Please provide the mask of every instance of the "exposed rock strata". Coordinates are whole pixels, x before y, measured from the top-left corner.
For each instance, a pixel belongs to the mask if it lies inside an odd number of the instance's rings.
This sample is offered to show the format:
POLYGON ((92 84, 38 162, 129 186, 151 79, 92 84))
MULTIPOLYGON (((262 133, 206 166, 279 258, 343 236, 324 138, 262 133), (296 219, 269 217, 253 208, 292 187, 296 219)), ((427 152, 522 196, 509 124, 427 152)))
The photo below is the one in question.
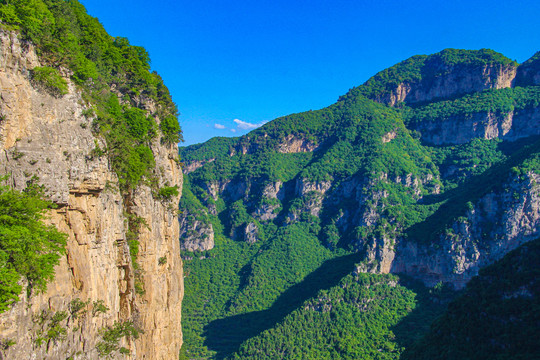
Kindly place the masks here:
POLYGON ((188 174, 196 170, 201 167, 207 163, 209 163, 215 161, 215 158, 204 161, 196 161, 190 162, 186 164, 183 167, 183 174, 187 175, 188 174))
MULTIPOLYGON (((1 93, 0 110, 3 116, 0 126, 1 139, 0 172, 10 175, 11 184, 20 189, 35 175, 58 207, 50 213, 49 222, 68 234, 67 254, 56 268, 56 276, 44 294, 33 294, 29 299, 24 292, 19 302, 0 316, 0 340, 16 340, 15 346, 0 350, 0 358, 13 359, 98 359, 96 346, 101 339, 99 330, 116 322, 131 321, 145 332, 137 340, 123 339, 118 344, 130 350, 132 359, 176 359, 182 341, 180 323, 181 301, 183 294, 182 264, 179 255, 178 235, 179 231, 175 210, 178 199, 172 199, 170 203, 164 203, 153 198, 150 188, 142 186, 133 193, 129 205, 129 211, 143 218, 148 226, 141 229, 138 261, 145 293, 141 295, 135 293, 134 272, 126 239, 125 217, 126 202, 118 190, 118 180, 106 158, 89 156, 97 143, 104 146, 90 131, 89 120, 83 116, 83 100, 73 85, 69 83, 69 93, 58 99, 32 87, 29 80, 29 71, 40 63, 31 45, 21 43, 14 33, 2 32, 0 36, 0 81, 1 93), (47 319, 46 312, 52 314, 64 311, 70 314, 70 302, 78 299, 88 303, 78 318, 71 315, 59 324, 67 330, 66 338, 39 344, 38 337, 46 328, 48 319, 40 326, 35 318, 47 319), (99 300, 109 310, 91 314, 99 300)), ((182 186, 182 176, 175 161, 176 147, 165 147, 156 142, 152 146, 155 157, 159 185, 182 186)))
POLYGON ((480 69, 474 66, 461 65, 455 66, 445 66, 441 68, 441 64, 433 63, 424 66, 437 68, 437 72, 443 73, 428 81, 422 80, 414 82, 406 82, 399 84, 394 88, 378 96, 373 100, 393 106, 401 102, 410 104, 430 101, 438 99, 444 99, 456 96, 488 89, 499 89, 513 86, 514 78, 516 77, 517 69, 516 65, 503 65, 499 64, 489 65, 485 65, 480 69))
POLYGON ((428 284, 433 285, 440 281, 451 283, 458 287, 462 287, 474 276, 478 274, 479 269, 500 259, 510 251, 524 243, 536 239, 540 234, 540 175, 531 172, 522 179, 512 177, 500 193, 491 193, 481 198, 465 216, 451 225, 450 231, 441 236, 437 245, 421 246, 417 241, 401 241, 397 254, 396 260, 391 266, 391 272, 404 272, 421 279, 428 284))
POLYGON ((198 219, 196 215, 184 213, 179 216, 180 228, 181 250, 188 251, 204 251, 214 249, 214 232, 212 224, 204 220, 206 219, 198 219))
POLYGON ((283 153, 290 153, 311 152, 317 150, 317 145, 305 139, 293 136, 294 135, 289 135, 278 145, 278 152, 283 153))
POLYGON ((463 144, 468 142, 475 138, 491 139, 500 138, 500 139, 512 141, 533 135, 540 135, 540 108, 533 108, 505 113, 494 113, 490 112, 478 113, 465 116, 457 116, 441 119, 431 119, 411 126, 422 134, 422 141, 428 144, 435 145, 450 145, 463 144))

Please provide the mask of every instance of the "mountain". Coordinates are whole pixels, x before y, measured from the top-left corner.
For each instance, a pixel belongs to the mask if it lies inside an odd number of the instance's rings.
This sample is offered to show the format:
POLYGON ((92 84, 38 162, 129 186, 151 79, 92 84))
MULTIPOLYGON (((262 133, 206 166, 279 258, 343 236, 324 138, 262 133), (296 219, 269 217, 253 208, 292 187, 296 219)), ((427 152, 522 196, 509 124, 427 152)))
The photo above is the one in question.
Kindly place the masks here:
POLYGON ((404 354, 404 359, 494 359, 536 359, 540 353, 540 346, 536 340, 540 319, 540 267, 540 241, 536 239, 507 254, 503 259, 481 270, 479 276, 469 282, 463 294, 452 302, 443 316, 434 323, 427 335, 404 354))
POLYGON ((1 87, 0 166, 2 177, 0 209, 0 359, 76 359, 119 358, 176 359, 182 342, 180 318, 183 283, 182 266, 178 243, 177 202, 183 184, 177 153, 181 132, 177 119, 177 109, 159 75, 150 72, 149 57, 143 48, 130 45, 127 39, 108 35, 97 19, 90 17, 78 1, 50 0, 0 1, 0 81, 1 87))
POLYGON ((520 65, 493 50, 444 50, 434 55, 413 57, 375 75, 364 84, 354 88, 327 108, 280 117, 239 138, 214 138, 205 143, 179 149, 184 166, 185 184, 180 205, 180 234, 186 273, 186 295, 184 305, 184 332, 186 341, 182 356, 189 358, 282 358, 278 349, 295 350, 284 358, 295 358, 309 349, 314 358, 398 358, 405 348, 420 338, 454 295, 450 288, 461 290, 484 267, 504 257, 507 253, 539 236, 538 194, 540 126, 537 55, 520 65), (357 302, 373 302, 376 309, 387 306, 363 287, 371 282, 391 284, 383 287, 397 300, 396 307, 369 317, 373 327, 382 330, 346 339, 342 337, 366 319, 357 302), (318 333, 296 339, 303 344, 292 345, 294 331, 301 333, 309 328, 318 333), (429 300, 434 288, 443 290, 444 296, 429 300), (409 319, 422 319, 422 326, 408 326, 409 319), (332 329, 342 332, 321 340, 332 329), (356 298, 345 301, 350 289, 356 298), (270 351, 262 355, 254 350, 264 348, 270 351), (407 285, 419 279, 423 284, 407 285))

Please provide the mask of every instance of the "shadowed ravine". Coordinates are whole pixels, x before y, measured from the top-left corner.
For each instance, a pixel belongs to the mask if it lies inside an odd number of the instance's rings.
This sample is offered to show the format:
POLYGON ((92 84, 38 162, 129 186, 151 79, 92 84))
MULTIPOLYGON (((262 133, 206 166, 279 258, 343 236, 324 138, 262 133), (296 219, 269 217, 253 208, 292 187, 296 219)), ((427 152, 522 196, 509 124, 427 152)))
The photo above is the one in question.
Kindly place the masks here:
POLYGON ((411 238, 423 243, 428 244, 437 241, 437 236, 454 221, 460 216, 466 213, 468 204, 474 203, 487 194, 496 191, 501 191, 503 185, 507 179, 510 169, 520 164, 532 154, 540 151, 540 141, 538 136, 533 136, 515 142, 522 147, 513 146, 516 150, 505 144, 510 149, 506 149, 508 156, 506 160, 493 165, 483 173, 475 176, 471 176, 456 188, 448 190, 440 194, 427 195, 421 199, 421 204, 430 204, 441 203, 438 209, 423 221, 415 224, 406 230, 406 234, 411 238))
POLYGON ((217 352, 216 359, 222 359, 235 352, 244 341, 264 331, 273 327, 294 310, 301 306, 303 302, 314 296, 321 290, 328 289, 337 285, 342 278, 353 271, 355 263, 361 260, 361 254, 351 254, 332 259, 325 262, 316 270, 305 277, 303 281, 291 287, 280 296, 269 309, 229 317, 213 321, 205 327, 205 344, 208 348, 217 352))

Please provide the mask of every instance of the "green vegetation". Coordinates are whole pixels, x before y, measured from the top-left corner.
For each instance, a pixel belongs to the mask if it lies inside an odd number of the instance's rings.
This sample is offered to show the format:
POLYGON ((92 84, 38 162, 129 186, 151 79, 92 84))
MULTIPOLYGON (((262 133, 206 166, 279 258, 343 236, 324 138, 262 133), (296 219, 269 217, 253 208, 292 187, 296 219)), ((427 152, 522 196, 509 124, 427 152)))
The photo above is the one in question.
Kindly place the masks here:
MULTIPOLYGON (((81 331, 83 325, 88 319, 87 315, 89 310, 90 300, 84 301, 76 298, 69 302, 67 311, 53 311, 45 309, 33 314, 32 318, 33 322, 33 327, 31 337, 38 348, 45 345, 49 348, 52 344, 56 344, 63 341, 72 336, 78 336, 77 332, 81 331)), ((110 310, 103 305, 103 300, 93 301, 92 310, 92 317, 110 310)), ((105 338, 110 339, 109 332, 105 338)), ((102 333, 107 333, 103 329, 102 333)))
MULTIPOLYGON (((267 310, 284 291, 303 280, 306 275, 313 271, 333 255, 321 245, 308 224, 300 224, 279 230, 272 240, 260 242, 250 245, 243 242, 235 242, 220 235, 216 235, 216 249, 209 252, 210 257, 201 260, 199 253, 191 260, 185 260, 186 277, 185 284, 191 295, 185 298, 182 306, 186 309, 183 324, 185 342, 189 356, 202 356, 218 352, 230 352, 246 334, 259 329, 259 323, 244 326, 241 332, 231 331, 229 323, 215 325, 211 331, 215 334, 229 333, 233 343, 216 344, 211 341, 219 340, 219 336, 212 336, 210 340, 211 344, 204 343, 205 339, 201 337, 203 326, 223 317, 267 310)), ((220 231, 220 222, 214 222, 214 229, 220 231)), ((263 230, 268 233, 272 232, 271 226, 263 230)), ((279 315, 269 316, 273 319, 279 315)))
POLYGON ((469 282, 464 293, 449 305, 446 313, 434 322, 429 333, 420 341, 404 353, 403 359, 430 359, 536 359, 540 353, 540 345, 537 340, 538 326, 540 319, 540 270, 538 266, 540 262, 540 240, 535 240, 524 245, 508 254, 500 261, 480 271, 480 275, 469 282))
POLYGON ((134 188, 144 179, 152 182, 152 171, 156 165, 150 145, 156 134, 154 120, 146 116, 142 110, 128 107, 121 106, 116 95, 110 95, 105 107, 98 112, 98 116, 94 123, 94 128, 106 138, 108 146, 106 152, 119 179, 122 190, 128 191, 134 188))
POLYGON ((35 44, 40 58, 48 66, 33 69, 33 79, 59 96, 67 91, 66 81, 60 77, 57 69, 61 66, 69 68, 73 73, 70 80, 79 85, 88 104, 93 107, 94 119, 93 130, 104 137, 107 143, 106 153, 119 177, 122 190, 129 191, 145 180, 152 185, 152 170, 156 166, 150 144, 159 135, 163 144, 175 144, 182 139, 180 127, 177 120, 178 112, 169 92, 158 74, 150 72, 150 59, 148 53, 141 47, 131 45, 127 39, 119 37, 114 38, 108 35, 98 20, 88 15, 82 5, 76 0, 0 0, 0 18, 5 28, 21 31, 22 36, 35 44), (137 99, 154 102, 157 106, 156 113, 151 113, 136 106, 141 106, 137 99))
POLYGON ((31 185, 23 192, 16 191, 6 186, 0 186, 0 261, 1 265, 0 270, 0 312, 7 310, 11 304, 17 301, 23 287, 18 283, 23 276, 28 282, 28 290, 29 294, 34 289, 38 291, 44 291, 48 282, 54 278, 54 268, 58 263, 60 258, 65 251, 66 235, 60 232, 52 225, 48 226, 43 223, 45 212, 54 205, 49 201, 45 200, 41 188, 31 185))
POLYGON ((504 66, 511 65, 517 66, 518 64, 501 54, 489 49, 473 50, 447 49, 429 56, 423 55, 414 56, 378 73, 367 81, 364 85, 354 88, 349 92, 356 93, 360 93, 371 99, 378 99, 382 98, 399 85, 403 83, 417 83, 422 81, 428 84, 432 82, 435 78, 446 74, 455 67, 468 68, 476 68, 486 65, 499 64, 504 66))
POLYGON ((440 121, 444 119, 470 117, 474 114, 482 113, 506 114, 512 111, 517 111, 525 109, 535 108, 540 105, 540 89, 537 87, 519 88, 508 88, 478 92, 452 100, 446 100, 432 103, 422 107, 417 108, 413 111, 409 108, 407 123, 412 125, 427 121, 440 121))
MULTIPOLYGON (((540 167, 540 141, 536 136, 508 145, 503 143, 499 144, 503 151, 493 151, 493 147, 488 146, 483 149, 496 158, 500 159, 493 164, 484 171, 473 176, 469 176, 457 185, 449 181, 450 185, 447 191, 436 196, 432 196, 431 201, 438 203, 437 209, 423 221, 412 225, 407 230, 407 235, 416 241, 425 244, 436 243, 440 235, 447 231, 451 225, 470 210, 471 206, 484 196, 490 193, 508 191, 504 186, 505 183, 525 175, 530 171, 538 171, 540 167)), ((476 140, 461 148, 470 151, 475 148, 474 144, 490 144, 486 141, 476 140)), ((474 160, 470 163, 471 169, 467 171, 470 175, 475 173, 474 169, 484 167, 487 163, 476 164, 474 160)), ((489 237, 484 240, 490 241, 489 237)))
POLYGON ((102 300, 96 300, 98 301, 94 301, 92 305, 92 317, 94 317, 101 313, 105 313, 110 310, 109 309, 108 307, 104 305, 104 301, 102 300))
POLYGON ((426 328, 425 324, 429 324, 435 315, 445 306, 434 302, 440 298, 436 294, 432 294, 420 285, 415 286, 393 275, 358 274, 345 276, 337 285, 327 290, 321 290, 312 298, 305 302, 276 325, 243 343, 239 351, 230 359, 399 359, 405 345, 409 345, 414 338, 414 333, 421 333, 418 328, 426 328), (414 321, 407 320, 407 316, 415 317, 414 321))
POLYGON ((123 346, 122 348, 119 344, 122 338, 130 338, 137 339, 142 332, 142 330, 138 328, 130 321, 126 321, 122 322, 115 322, 113 326, 109 326, 102 328, 99 332, 101 336, 102 340, 97 343, 96 348, 100 357, 107 357, 117 351, 121 354, 128 354, 131 352, 123 346))
POLYGON ((46 67, 35 67, 32 71, 32 80, 36 83, 42 86, 53 95, 58 96, 67 94, 68 90, 67 84, 66 80, 61 77, 57 69, 45 66, 46 67))
POLYGON ((91 300, 87 300, 86 302, 81 301, 78 297, 69 303, 69 308, 70 314, 73 319, 77 319, 78 317, 83 315, 87 313, 85 308, 89 305, 90 301, 91 300))
POLYGON ((68 314, 66 311, 62 311, 54 313, 44 310, 33 320, 37 325, 41 326, 43 330, 39 332, 35 340, 36 345, 40 346, 43 344, 48 344, 52 341, 55 344, 65 339, 67 335, 67 328, 61 323, 68 318, 68 314))
POLYGON ((142 277, 142 270, 137 260, 137 258, 139 251, 139 244, 140 246, 139 237, 140 231, 143 226, 148 228, 148 224, 146 223, 145 219, 140 216, 134 214, 130 212, 125 212, 124 216, 127 222, 126 241, 128 245, 131 259, 133 265, 134 275, 134 285, 136 294, 142 295, 145 293, 144 284, 142 277))
POLYGON ((321 181, 345 178, 361 171, 375 176, 379 172, 390 172, 394 175, 404 175, 410 173, 419 176, 435 171, 426 151, 412 139, 398 112, 360 96, 346 95, 336 104, 325 109, 292 115, 277 119, 235 141, 227 140, 227 148, 214 139, 205 144, 181 149, 181 157, 186 161, 215 159, 190 175, 193 183, 234 178, 250 179, 257 178, 267 181, 290 181, 303 169, 301 176, 311 181, 321 181), (288 141, 288 136, 304 139, 311 143, 320 145, 322 151, 314 153, 280 153, 279 148, 288 141), (380 140, 389 132, 396 132, 396 138, 391 142, 385 144, 380 140), (248 148, 247 154, 242 154, 241 148, 248 148), (207 153, 213 154, 210 158, 207 153))
MULTIPOLYGON (((421 177, 435 170, 429 159, 429 153, 410 137, 398 113, 364 98, 344 98, 342 103, 321 111, 294 115, 276 120, 271 127, 265 126, 230 144, 226 151, 220 152, 214 141, 208 143, 214 160, 188 175, 179 210, 200 221, 212 223, 216 236, 216 249, 203 253, 185 254, 185 266, 186 270, 183 327, 185 343, 183 353, 186 358, 222 357, 233 354, 245 340, 277 324, 291 312, 322 289, 331 288, 352 270, 355 256, 349 255, 334 242, 344 234, 334 226, 332 252, 327 246, 332 240, 327 238, 329 224, 322 233, 322 225, 331 223, 339 211, 353 211, 355 204, 347 201, 324 209, 319 219, 308 214, 309 208, 318 201, 315 193, 283 203, 276 199, 260 199, 260 191, 269 181, 293 182, 300 178, 310 181, 334 180, 338 183, 352 176, 375 178, 387 171, 393 176, 411 173, 421 177), (267 132, 278 131, 280 123, 291 128, 289 135, 304 136, 312 130, 310 142, 321 144, 321 150, 315 153, 278 153, 282 141, 286 141, 287 137, 264 136, 267 132), (250 183, 252 193, 248 198, 230 199, 225 195, 216 201, 208 194, 208 182, 228 180, 250 183), (259 240, 251 245, 228 238, 244 230, 246 223, 255 223, 260 232, 259 240), (277 206, 278 218, 275 222, 261 222, 254 218, 254 211, 261 205, 277 206), (257 149, 242 156, 229 156, 242 146, 250 146, 257 149), (316 121, 323 123, 329 120, 329 113, 336 123, 320 133, 316 121), (280 223, 287 214, 298 214, 298 218, 285 227, 280 223), (390 132, 395 132, 394 143, 383 143, 381 139, 390 132), (215 206, 218 214, 209 216, 208 206, 215 206), (335 143, 324 143, 337 137, 335 143)), ((396 185, 388 188, 396 196, 388 197, 388 205, 396 205, 393 216, 413 216, 403 204, 415 204, 414 195, 406 186, 396 185)), ((203 145, 181 149, 182 158, 197 160, 197 154, 204 158, 203 145)), ((337 240, 342 247, 353 247, 344 241, 337 240)), ((375 192, 386 189, 373 188, 369 190, 375 192)))
POLYGON ((163 200, 170 200, 171 198, 176 197, 179 195, 178 186, 172 186, 174 187, 169 186, 165 186, 161 188, 160 188, 158 192, 158 197, 163 200))
POLYGON ((480 175, 493 165, 501 162, 507 158, 505 153, 501 149, 501 140, 497 139, 489 140, 477 138, 466 144, 452 146, 431 148, 432 158, 444 176, 443 182, 447 190, 455 187, 459 184, 461 184, 472 176, 480 175))
POLYGON ((12 346, 16 344, 16 341, 12 339, 6 339, 4 340, 0 340, 0 349, 5 350, 6 350, 12 346))
MULTIPOLYGON (((477 139, 461 145, 433 147, 420 143, 421 133, 410 129, 419 124, 492 113, 499 117, 540 107, 540 93, 537 87, 489 90, 413 106, 404 104, 391 108, 373 101, 399 83, 421 81, 427 84, 450 71, 474 71, 488 64, 515 65, 512 61, 490 50, 467 51, 449 49, 431 56, 416 56, 378 74, 363 86, 353 89, 328 108, 281 117, 239 138, 231 139, 218 138, 179 150, 181 158, 195 169, 187 175, 180 210, 188 223, 212 224, 215 234, 215 248, 206 252, 184 253, 186 274, 183 322, 184 340, 181 359, 299 359, 303 358, 330 359, 397 359, 427 332, 432 321, 441 314, 454 294, 442 283, 429 290, 401 276, 358 274, 352 272, 356 263, 376 270, 383 249, 393 248, 399 241, 410 241, 436 250, 441 238, 478 205, 479 200, 490 193, 503 194, 509 190, 507 183, 528 186, 531 171, 540 172, 540 142, 534 137, 511 142, 477 139), (248 225, 256 231, 256 241, 250 245, 244 235, 248 225), (366 259, 366 252, 375 259, 366 259)), ((490 219, 484 219, 482 239, 474 243, 481 248, 490 242, 489 229, 495 226, 490 219)), ((517 201, 521 195, 515 191, 512 195, 517 201)))

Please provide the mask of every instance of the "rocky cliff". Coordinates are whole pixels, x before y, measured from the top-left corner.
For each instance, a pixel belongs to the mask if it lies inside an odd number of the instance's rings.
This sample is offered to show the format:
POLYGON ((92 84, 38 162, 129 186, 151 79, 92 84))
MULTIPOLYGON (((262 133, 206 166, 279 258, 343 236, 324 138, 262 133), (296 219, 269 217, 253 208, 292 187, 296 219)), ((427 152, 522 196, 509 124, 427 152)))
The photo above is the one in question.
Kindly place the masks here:
MULTIPOLYGON (((540 89, 536 80, 538 55, 520 65, 491 50, 472 51, 448 49, 436 54, 415 56, 377 74, 365 84, 355 88, 324 109, 289 115, 272 121, 240 138, 214 139, 206 143, 179 149, 188 170, 189 192, 185 192, 180 209, 190 216, 182 217, 186 232, 181 237, 191 291, 186 294, 186 351, 195 356, 212 356, 214 351, 228 355, 247 344, 259 355, 266 340, 281 349, 286 340, 280 324, 295 334, 302 328, 288 316, 281 317, 281 306, 295 316, 302 311, 301 303, 317 293, 324 304, 341 303, 346 289, 334 280, 351 273, 375 280, 382 273, 406 274, 428 286, 434 303, 445 306, 442 294, 452 288, 463 288, 480 270, 540 235, 539 191, 540 169, 540 89), (223 339, 222 332, 242 327, 249 334, 223 339), (207 229, 211 229, 217 241, 208 247, 207 229), (251 325, 266 316, 274 319, 258 327, 251 325), (201 316, 199 302, 205 304, 205 316, 201 316), (204 250, 203 254, 191 254, 190 249, 204 250)), ((311 330, 323 321, 318 316, 332 308, 306 306, 311 330)), ((411 317, 410 334, 421 331, 417 325, 428 321, 420 304, 411 317)), ((355 317, 349 312, 332 320, 333 330, 355 317)), ((366 305, 370 300, 354 294, 350 298, 366 305)), ((386 346, 378 342, 376 355, 386 346)))
MULTIPOLYGON (((409 273, 431 285, 441 281, 461 287, 484 266, 493 262, 521 244, 539 235, 540 227, 536 210, 538 169, 530 168, 519 178, 510 169, 520 167, 527 156, 535 156, 535 149, 524 155, 513 154, 523 141, 540 134, 539 100, 540 94, 536 86, 537 56, 520 65, 491 50, 472 51, 448 49, 430 56, 416 56, 378 74, 361 86, 353 89, 330 107, 277 119, 246 136, 219 146, 208 142, 207 151, 212 154, 211 162, 204 163, 203 145, 183 152, 194 186, 199 188, 200 212, 207 211, 224 219, 225 231, 235 239, 253 243, 269 224, 287 226, 305 221, 320 222, 319 240, 329 248, 342 246, 367 254, 359 269, 363 271, 409 273), (470 207, 453 211, 454 220, 436 224, 440 213, 434 210, 446 202, 457 204, 454 193, 469 195, 470 207), (500 167, 496 180, 477 176, 495 162, 516 156, 521 159, 500 167), (474 182, 500 183, 499 188, 486 192, 487 186, 459 182, 468 177, 474 182), (533 86, 516 88, 516 74, 520 83, 533 86), (241 171, 220 174, 237 166, 241 171), (377 107, 365 96, 385 105, 377 107), (419 227, 425 232, 410 232, 419 227), (398 108, 394 114, 389 108, 398 108)), ((195 243, 206 244, 193 233, 182 238, 186 250, 195 243)), ((193 225, 200 229, 208 229, 210 225, 200 221, 193 225)), ((212 247, 198 245, 207 250, 212 247)))
POLYGON ((517 64, 490 50, 483 49, 478 51, 472 51, 452 49, 446 49, 438 53, 427 56, 416 56, 379 73, 364 84, 366 88, 376 88, 373 92, 367 91, 368 96, 379 102, 394 106, 400 103, 412 104, 440 100, 489 89, 500 89, 510 87, 514 85, 517 72, 517 64))
MULTIPOLYGON (((68 81, 69 92, 62 96, 53 96, 31 82, 30 71, 41 63, 32 45, 19 39, 16 33, 3 31, 0 35, 1 137, 0 169, 3 174, 10 174, 10 183, 20 190, 30 181, 44 186, 47 194, 58 206, 49 213, 49 222, 68 235, 67 252, 56 269, 56 277, 44 293, 23 293, 19 302, 0 316, 0 339, 5 346, 0 349, 0 359, 95 359, 108 353, 113 357, 140 359, 176 359, 182 342, 180 323, 181 302, 183 294, 183 279, 178 240, 179 230, 176 207, 178 196, 164 201, 155 197, 150 187, 142 184, 127 196, 120 193, 118 180, 107 157, 93 154, 95 147, 105 148, 104 141, 91 132, 92 117, 87 114, 87 104, 74 84, 68 81), (136 263, 132 260, 127 240, 128 217, 137 217, 143 224, 138 235, 139 247, 136 263)), ((151 146, 156 162, 156 178, 159 185, 182 186, 182 175, 176 160, 177 147, 162 145, 156 139, 151 146)))
POLYGON ((520 110, 515 112, 511 111, 507 113, 489 112, 480 112, 468 115, 459 115, 451 116, 441 119, 430 119, 414 126, 413 128, 422 134, 422 140, 431 145, 451 145, 467 143, 476 138, 490 139, 494 139, 498 138, 511 141, 530 136, 540 134, 540 113, 538 108, 520 110))
POLYGON ((460 66, 444 66, 436 63, 434 64, 427 64, 427 67, 433 67, 444 74, 436 76, 428 82, 424 81, 410 82, 406 82, 399 84, 387 93, 376 98, 376 100, 390 105, 395 105, 401 102, 405 102, 410 104, 430 101, 447 98, 477 91, 482 91, 488 89, 499 89, 511 86, 516 75, 516 66, 512 65, 485 65, 479 68, 460 66))
POLYGON ((537 52, 535 55, 519 66, 517 75, 516 80, 516 86, 540 85, 540 52, 537 52))
POLYGON ((418 241, 399 241, 399 245, 395 252, 395 259, 388 270, 397 273, 407 273, 423 280, 426 284, 433 286, 439 282, 452 283, 456 288, 461 288, 477 274, 480 269, 499 260, 508 253, 526 242, 536 239, 540 233, 539 193, 540 189, 538 182, 540 175, 532 170, 522 176, 510 176, 499 191, 490 192, 471 205, 469 210, 463 213, 462 217, 451 223, 444 233, 439 235, 437 242, 430 244, 423 244, 418 241))

